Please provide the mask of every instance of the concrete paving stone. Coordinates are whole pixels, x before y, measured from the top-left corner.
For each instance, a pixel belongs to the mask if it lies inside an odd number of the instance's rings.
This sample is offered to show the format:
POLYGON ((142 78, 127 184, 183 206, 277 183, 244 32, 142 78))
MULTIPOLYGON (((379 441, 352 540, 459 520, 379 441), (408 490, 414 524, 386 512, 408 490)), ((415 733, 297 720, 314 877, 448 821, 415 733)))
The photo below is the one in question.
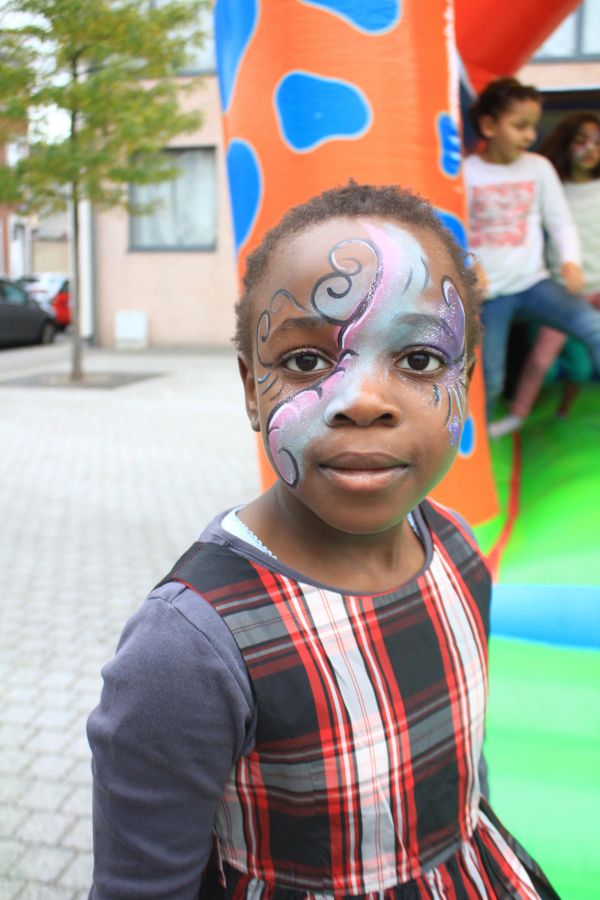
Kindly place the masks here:
POLYGON ((78 760, 89 760, 91 756, 91 751, 87 740, 86 727, 86 723, 87 713, 86 716, 80 716, 76 723, 76 727, 69 730, 65 735, 64 752, 71 757, 78 760))
POLYGON ((44 846, 32 844, 28 846, 24 853, 14 865, 13 876, 22 878, 28 881, 38 881, 46 884, 55 882, 71 863, 74 857, 73 851, 61 848, 44 846))
POLYGON ((44 671, 34 668, 11 667, 11 672, 6 678, 6 685, 9 687, 13 685, 19 685, 23 686, 32 685, 38 685, 44 680, 44 671))
POLYGON ((17 748, 23 745, 30 739, 34 732, 34 727, 30 725, 25 725, 9 724, 2 721, 2 712, 0 709, 0 747, 7 747, 11 749, 17 748))
POLYGON ((73 825, 73 818, 56 812, 36 811, 30 813, 17 829, 15 837, 23 842, 48 845, 60 844, 62 835, 73 825))
POLYGON ((93 841, 93 836, 92 817, 78 818, 68 831, 62 838, 61 845, 66 847, 76 849, 88 853, 92 853, 93 841))
POLYGON ((91 853, 81 853, 74 858, 64 873, 60 877, 58 884, 69 888, 73 888, 83 890, 87 887, 88 891, 92 882, 93 866, 93 862, 91 853))
POLYGON ((17 684, 9 687, 4 690, 4 698, 6 703, 13 704, 23 704, 36 703, 39 698, 39 692, 35 687, 29 686, 21 686, 17 684))
POLYGON ((43 729, 57 730, 63 733, 73 722, 76 718, 76 712, 67 706, 61 709, 51 708, 45 709, 39 713, 35 721, 36 726, 43 729))
POLYGON ((89 750, 87 759, 78 759, 74 761, 74 765, 65 776, 65 781, 70 784, 85 786, 90 784, 92 779, 91 768, 91 753, 89 750))
POLYGON ((87 786, 80 785, 74 788, 61 806, 61 811, 83 817, 91 814, 92 806, 92 790, 91 783, 87 786))
MULTIPOLYGON (((36 635, 35 637, 29 638, 24 641, 21 637, 21 646, 19 649, 19 654, 23 651, 27 654, 29 658, 34 658, 38 661, 46 655, 49 651, 48 641, 40 635, 36 635)), ((18 621, 15 625, 15 632, 20 624, 18 621)))
POLYGON ((35 733, 26 745, 26 750, 44 753, 51 753, 58 754, 64 747, 66 739, 64 731, 51 731, 44 728, 35 733))
POLYGON ((62 887, 55 887, 33 882, 29 882, 24 889, 15 900, 74 900, 75 893, 62 887))
POLYGON ((0 838, 0 872, 5 876, 13 876, 15 868, 17 864, 27 850, 26 844, 10 838, 0 838))
POLYGON ((63 782, 50 781, 40 778, 29 777, 20 785, 21 793, 18 799, 19 806, 27 809, 57 811, 73 792, 73 787, 63 782))
POLYGON ((76 679, 76 674, 72 671, 52 671, 44 675, 43 683, 46 688, 65 689, 73 685, 76 679))
POLYGON ((13 837, 16 830, 19 825, 28 815, 27 811, 22 807, 11 804, 0 804, 0 837, 6 838, 13 837))
MULTIPOLYGON (((80 716, 84 726, 89 714, 97 705, 100 699, 101 690, 98 691, 74 694, 71 700, 71 705, 74 711, 80 716)), ((109 654, 112 658, 113 653, 109 654)))
POLYGON ((79 676, 74 687, 75 692, 81 694, 91 694, 95 692, 99 692, 102 686, 102 682, 98 671, 95 673, 79 676))
POLYGON ((23 889, 23 882, 20 880, 11 879, 0 876, 0 900, 17 900, 23 889))
POLYGON ((72 764, 72 761, 62 755, 44 753, 37 756, 34 760, 28 772, 34 776, 57 781, 64 777, 72 764))
POLYGON ((0 780, 0 803, 9 803, 14 801, 21 795, 23 788, 23 783, 21 778, 16 775, 12 774, 10 775, 4 775, 0 780))
POLYGON ((9 724, 18 725, 23 725, 34 724, 37 714, 34 706, 27 704, 14 703, 6 704, 2 709, 2 721, 9 724))
POLYGON ((15 748, 0 748, 0 775, 11 773, 18 774, 31 765, 33 758, 33 754, 29 748, 15 748))
POLYGON ((67 692, 52 690, 39 689, 37 702, 39 710, 45 710, 58 709, 63 710, 70 707, 72 700, 73 692, 67 692))

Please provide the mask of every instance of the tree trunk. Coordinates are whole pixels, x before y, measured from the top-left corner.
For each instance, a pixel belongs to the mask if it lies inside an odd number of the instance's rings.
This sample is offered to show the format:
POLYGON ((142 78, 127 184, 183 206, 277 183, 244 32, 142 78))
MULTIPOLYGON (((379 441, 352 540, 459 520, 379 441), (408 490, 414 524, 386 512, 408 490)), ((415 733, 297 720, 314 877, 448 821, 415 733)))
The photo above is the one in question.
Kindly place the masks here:
POLYGON ((72 382, 81 382, 83 377, 82 355, 80 290, 80 267, 79 263, 80 253, 79 224, 79 197, 75 186, 73 186, 70 211, 71 219, 71 277, 70 284, 72 317, 71 370, 70 378, 72 382))

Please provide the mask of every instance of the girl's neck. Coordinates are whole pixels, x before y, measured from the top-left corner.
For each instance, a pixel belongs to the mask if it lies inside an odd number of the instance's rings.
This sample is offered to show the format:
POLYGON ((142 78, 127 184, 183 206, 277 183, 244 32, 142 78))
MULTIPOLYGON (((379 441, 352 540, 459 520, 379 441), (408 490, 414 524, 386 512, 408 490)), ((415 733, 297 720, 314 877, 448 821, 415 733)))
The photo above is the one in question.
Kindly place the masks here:
POLYGON ((286 494, 278 491, 276 485, 237 514, 242 520, 275 555, 284 564, 302 573, 312 580, 357 593, 383 593, 399 586, 418 574, 425 562, 425 550, 405 517, 385 531, 372 534, 354 534, 339 531, 321 520, 302 504, 291 502, 286 494))
POLYGON ((586 183, 593 181, 594 179, 593 175, 590 172, 577 170, 572 170, 567 180, 571 182, 579 184, 586 183))
POLYGON ((488 143, 480 152, 479 155, 481 159, 488 163, 499 165, 510 165, 518 160, 522 157, 523 153, 519 153, 515 158, 506 159, 500 151, 492 144, 488 143))

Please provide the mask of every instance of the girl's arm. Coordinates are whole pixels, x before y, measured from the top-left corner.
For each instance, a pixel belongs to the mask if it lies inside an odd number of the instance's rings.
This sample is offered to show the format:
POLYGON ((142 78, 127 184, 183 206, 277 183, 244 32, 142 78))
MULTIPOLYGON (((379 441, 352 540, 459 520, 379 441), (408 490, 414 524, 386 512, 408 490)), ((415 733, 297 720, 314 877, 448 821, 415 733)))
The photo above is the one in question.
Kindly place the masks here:
POLYGON ((549 161, 542 157, 537 157, 540 167, 539 179, 540 193, 540 207, 542 223, 550 241, 567 289, 572 293, 579 293, 583 287, 583 275, 581 269, 581 252, 579 236, 564 194, 562 185, 555 170, 549 161))
POLYGON ((184 586, 171 583, 154 592, 125 628, 115 656, 103 669, 104 685, 101 701, 88 720, 88 735, 93 755, 94 795, 94 881, 89 900, 142 897, 169 900, 191 900, 197 897, 204 867, 211 852, 213 821, 226 781, 239 755, 250 751, 255 736, 254 705, 248 678, 239 651, 227 627, 209 605, 184 586))
POLYGON ((577 294, 582 292, 584 288, 584 275, 580 266, 572 262, 564 262, 560 268, 560 273, 567 289, 570 293, 577 294))

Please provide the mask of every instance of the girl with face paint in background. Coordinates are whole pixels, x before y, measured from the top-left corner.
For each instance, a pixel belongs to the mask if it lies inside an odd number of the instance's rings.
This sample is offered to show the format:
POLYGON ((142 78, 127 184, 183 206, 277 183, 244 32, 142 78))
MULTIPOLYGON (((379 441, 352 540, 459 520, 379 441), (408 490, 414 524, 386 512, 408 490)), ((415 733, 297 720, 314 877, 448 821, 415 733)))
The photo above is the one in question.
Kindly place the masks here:
POLYGON ((277 473, 277 482, 254 502, 219 515, 149 597, 126 628, 115 658, 104 670, 105 691, 88 724, 95 776, 95 871, 91 897, 268 898, 275 900, 359 900, 426 897, 531 898, 556 896, 540 869, 497 820, 482 794, 480 765, 485 721, 490 575, 467 525, 455 514, 425 498, 458 453, 478 335, 478 296, 461 252, 424 201, 404 190, 349 183, 291 210, 249 258, 236 338, 248 413, 277 473))
MULTIPOLYGON (((582 112, 567 117, 556 126, 540 147, 540 152, 553 163, 563 184, 566 198, 581 239, 584 282, 583 295, 592 306, 600 309, 600 119, 595 114, 582 112)), ((511 406, 511 415, 496 424, 497 433, 503 434, 520 427, 531 411, 546 376, 558 356, 565 375, 562 397, 557 412, 558 416, 567 416, 581 385, 591 378, 593 367, 589 354, 580 342, 555 329, 542 327, 524 366, 511 406)))

